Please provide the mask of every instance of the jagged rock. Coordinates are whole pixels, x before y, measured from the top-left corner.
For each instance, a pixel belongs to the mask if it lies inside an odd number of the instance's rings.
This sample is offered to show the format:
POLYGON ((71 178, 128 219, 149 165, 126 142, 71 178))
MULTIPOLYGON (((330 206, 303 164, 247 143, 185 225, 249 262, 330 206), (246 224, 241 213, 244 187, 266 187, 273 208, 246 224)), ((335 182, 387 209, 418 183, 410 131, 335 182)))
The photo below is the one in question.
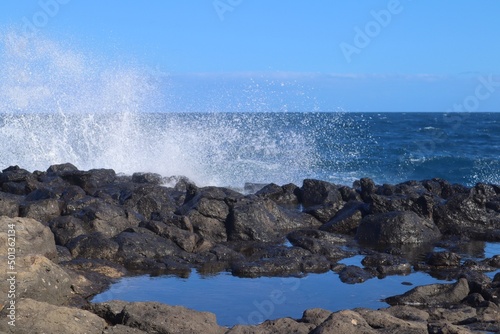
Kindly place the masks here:
POLYGON ((254 194, 259 197, 266 198, 271 200, 280 205, 287 207, 297 206, 299 202, 297 195, 300 191, 299 187, 291 183, 281 186, 274 184, 269 184, 265 186, 254 194))
POLYGON ((7 193, 0 192, 0 215, 5 216, 11 217, 11 218, 20 216, 19 215, 19 209, 21 204, 23 200, 23 196, 20 196, 7 193))
POLYGON ((469 190, 468 193, 458 193, 449 198, 445 204, 437 206, 435 213, 435 223, 444 234, 448 234, 471 237, 476 239, 496 241, 500 240, 500 216, 498 212, 487 207, 487 203, 497 200, 499 197, 492 186, 478 184, 477 186, 469 190))
POLYGON ((191 232, 179 228, 175 226, 168 225, 164 223, 155 221, 148 221, 139 225, 140 227, 144 227, 152 231, 158 235, 167 239, 169 239, 176 243, 179 247, 188 252, 193 252, 196 248, 199 237, 195 234, 191 232))
POLYGON ((320 224, 315 218, 304 213, 294 212, 278 207, 277 204, 270 200, 248 197, 236 201, 232 206, 226 222, 230 240, 252 240, 266 242, 274 241, 281 233, 281 232, 299 228, 318 227, 320 224))
POLYGON ((363 217, 363 213, 367 211, 366 203, 355 201, 349 201, 343 208, 339 210, 331 220, 321 226, 320 230, 336 233, 349 234, 355 234, 358 227, 363 217))
POLYGON ((191 199, 186 198, 187 202, 175 213, 187 216, 192 224, 194 232, 205 239, 214 242, 222 242, 227 241, 227 233, 225 223, 226 219, 229 214, 229 208, 228 203, 244 196, 231 190, 223 188, 208 187, 200 190, 195 194, 193 194, 191 199))
POLYGON ((429 242, 439 239, 441 235, 439 230, 432 221, 425 219, 410 211, 396 212, 383 213, 366 216, 361 222, 357 230, 356 237, 359 241, 374 244, 413 244, 429 242))
POLYGON ((91 194, 99 188, 107 185, 113 182, 116 178, 116 174, 114 170, 110 169, 92 169, 88 171, 73 170, 72 168, 62 168, 66 170, 60 170, 55 173, 70 184, 76 185, 83 189, 87 194, 91 194))
POLYGON ((102 233, 96 232, 96 233, 81 235, 71 240, 67 245, 72 257, 80 257, 90 259, 100 259, 113 260, 119 249, 119 244, 103 235, 102 233))
POLYGON ((64 246, 70 241, 75 238, 88 232, 85 228, 84 223, 81 219, 71 216, 60 216, 49 221, 49 226, 54 235, 54 237, 56 244, 64 246))
POLYGON ((160 263, 165 257, 177 255, 181 250, 173 241, 161 237, 146 228, 139 228, 128 229, 114 237, 110 239, 120 245, 114 260, 122 264, 129 270, 146 270, 150 267, 152 270, 165 269, 165 265, 160 263))
POLYGON ((41 222, 47 225, 50 220, 60 216, 62 211, 62 204, 59 200, 50 198, 48 199, 43 199, 35 201, 27 201, 23 202, 20 206, 19 216, 23 217, 32 218, 41 222))
POLYGON ((336 260, 353 255, 352 253, 343 249, 342 246, 346 244, 349 240, 343 236, 323 231, 309 229, 307 230, 300 230, 292 232, 287 235, 287 238, 293 246, 304 248, 314 254, 322 255, 332 260, 336 260))
POLYGON ((85 231, 89 233, 94 232, 99 232, 108 237, 112 237, 130 227, 138 226, 139 222, 134 216, 127 215, 124 209, 119 206, 106 203, 98 200, 99 201, 92 201, 91 204, 85 206, 73 214, 73 216, 83 221, 85 231))

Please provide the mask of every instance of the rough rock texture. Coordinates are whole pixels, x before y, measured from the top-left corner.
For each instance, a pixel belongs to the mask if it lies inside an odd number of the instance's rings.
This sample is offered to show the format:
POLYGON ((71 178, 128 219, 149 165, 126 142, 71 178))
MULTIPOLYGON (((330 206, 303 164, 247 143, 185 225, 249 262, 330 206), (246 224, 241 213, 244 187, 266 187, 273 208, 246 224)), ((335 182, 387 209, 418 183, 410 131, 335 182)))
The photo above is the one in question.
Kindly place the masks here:
POLYGON ((97 304, 98 309, 108 309, 100 314, 113 324, 120 324, 139 329, 149 333, 217 333, 225 333, 226 329, 218 325, 214 314, 206 312, 201 312, 195 311, 179 306, 169 306, 164 304, 151 302, 138 302, 134 303, 112 302, 97 304))
POLYGON ((106 321, 93 313, 81 309, 57 306, 27 298, 23 298, 18 301, 17 305, 15 327, 8 325, 5 314, 0 313, 2 315, 0 323, 0 331, 7 333, 24 334, 44 333, 59 334, 79 334, 102 333, 107 326, 106 321))
POLYGON ((376 214, 365 217, 361 222, 357 230, 356 237, 359 241, 374 244, 414 244, 434 241, 440 238, 441 234, 439 230, 432 221, 425 219, 410 211, 397 211, 393 212, 376 214))
POLYGON ((386 298, 385 301, 391 305, 415 305, 438 306, 444 305, 445 306, 459 303, 467 297, 470 291, 469 289, 469 285, 466 279, 462 278, 453 284, 434 284, 417 287, 405 293, 406 294, 386 298))
MULTIPOLYGON (((136 173, 130 176, 118 175, 110 169, 81 170, 70 164, 52 165, 44 172, 29 172, 17 166, 5 168, 0 175, 0 242, 9 245, 9 226, 15 226, 18 316, 17 332, 36 333, 168 333, 172 332, 207 333, 441 333, 500 332, 500 273, 493 280, 484 274, 500 269, 500 254, 486 259, 467 259, 468 254, 482 254, 485 240, 500 240, 500 185, 478 184, 471 188, 438 179, 379 185, 367 178, 354 182, 352 187, 342 186, 319 180, 304 180, 303 185, 247 184, 247 195, 221 187, 198 187, 184 177, 165 178, 153 173, 136 173), (371 278, 407 274, 413 270, 426 272, 434 277, 457 282, 417 287, 402 295, 386 298, 393 306, 379 310, 357 309, 334 312, 318 309, 306 310, 301 319, 284 318, 266 321, 256 326, 242 325, 231 328, 220 327, 216 322, 215 315, 157 303, 141 303, 111 302, 93 305, 89 298, 106 289, 113 280, 131 274, 173 274, 187 278, 193 269, 209 275, 229 270, 234 276, 298 276, 332 270, 346 283, 359 283, 371 278), (356 255, 362 257, 361 266, 344 265, 338 261, 356 255)), ((0 314, 4 320, 8 313, 6 297, 10 282, 1 282, 0 314)), ((13 332, 2 321, 0 331, 13 332)), ((0 252, 3 257, 11 253, 5 246, 0 252)))
MULTIPOLYGON (((0 219, 0 226, 2 226, 2 230, 0 230, 0 242, 3 246, 8 244, 8 225, 15 226, 16 248, 16 256, 19 257, 26 256, 32 254, 39 254, 57 262, 57 252, 53 234, 50 229, 34 219, 26 218, 11 218, 3 216, 0 219)), ((0 255, 4 256, 7 255, 7 247, 2 247, 0 250, 0 255)))

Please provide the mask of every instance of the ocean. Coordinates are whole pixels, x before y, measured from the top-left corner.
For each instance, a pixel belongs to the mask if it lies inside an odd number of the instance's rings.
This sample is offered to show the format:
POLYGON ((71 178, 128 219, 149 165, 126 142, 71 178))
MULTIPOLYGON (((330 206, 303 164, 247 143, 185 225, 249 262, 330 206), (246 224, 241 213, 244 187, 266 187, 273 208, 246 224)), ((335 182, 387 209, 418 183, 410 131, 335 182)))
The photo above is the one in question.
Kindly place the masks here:
POLYGON ((0 113, 0 161, 3 169, 13 164, 29 170, 44 170, 52 164, 69 162, 81 169, 112 168, 118 173, 153 172, 166 176, 185 175, 200 186, 213 185, 243 189, 245 183, 301 184, 304 178, 315 178, 338 184, 350 185, 359 178, 369 177, 379 184, 438 178, 470 186, 479 182, 500 184, 500 113, 394 113, 310 112, 181 113, 144 111, 115 113, 66 113, 60 112, 0 113))

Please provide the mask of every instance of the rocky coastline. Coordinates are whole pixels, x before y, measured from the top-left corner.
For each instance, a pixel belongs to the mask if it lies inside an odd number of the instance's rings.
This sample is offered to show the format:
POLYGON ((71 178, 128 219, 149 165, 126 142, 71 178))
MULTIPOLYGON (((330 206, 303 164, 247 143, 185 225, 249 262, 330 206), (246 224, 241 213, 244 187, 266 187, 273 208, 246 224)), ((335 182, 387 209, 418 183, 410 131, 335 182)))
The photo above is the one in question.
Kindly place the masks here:
POLYGON ((15 165, 0 172, 0 238, 3 274, 9 278, 0 282, 0 333, 393 333, 449 333, 500 332, 500 272, 491 279, 485 273, 500 270, 500 254, 480 261, 462 261, 458 250, 477 241, 500 242, 500 185, 483 184, 467 187, 438 179, 379 185, 367 178, 357 181, 350 187, 309 179, 304 180, 302 185, 246 184, 244 191, 221 187, 198 187, 185 177, 165 177, 150 173, 118 175, 111 169, 80 170, 69 163, 51 166, 45 171, 29 172, 15 165), (138 274, 174 274, 185 278, 193 269, 206 274, 228 271, 238 277, 291 276, 334 271, 345 284, 361 283, 367 279, 420 271, 450 280, 450 284, 436 284, 411 288, 405 294, 386 298, 387 308, 376 310, 362 308, 333 312, 321 309, 307 309, 300 319, 284 318, 266 321, 258 325, 239 325, 228 328, 219 325, 214 314, 153 302, 133 302, 115 301, 91 303, 91 297, 103 291, 118 278, 138 274), (340 259, 363 254, 363 267, 339 264, 340 259))

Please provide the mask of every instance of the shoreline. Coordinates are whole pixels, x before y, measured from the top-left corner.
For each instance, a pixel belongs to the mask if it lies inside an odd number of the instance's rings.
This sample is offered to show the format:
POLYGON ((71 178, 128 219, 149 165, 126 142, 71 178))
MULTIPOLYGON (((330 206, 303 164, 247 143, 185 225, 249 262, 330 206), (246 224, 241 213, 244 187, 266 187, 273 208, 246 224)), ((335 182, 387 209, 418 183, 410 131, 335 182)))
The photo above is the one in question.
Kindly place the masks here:
POLYGON ((167 179, 153 173, 136 173, 130 176, 121 176, 108 169, 81 171, 71 164, 51 165, 46 172, 29 172, 16 166, 5 169, 0 175, 0 236, 7 246, 0 252, 9 262, 4 274, 14 276, 13 284, 3 280, 0 330, 9 333, 15 330, 83 333, 200 332, 211 333, 259 333, 394 332, 500 331, 500 273, 491 279, 483 273, 500 269, 500 255, 478 261, 462 261, 455 249, 470 241, 500 241, 500 186, 485 184, 467 187, 438 179, 405 182, 395 185, 376 185, 371 179, 361 179, 349 187, 306 178, 301 185, 255 185, 251 194, 243 194, 224 187, 198 187, 185 178, 178 178, 172 187, 161 186, 167 179), (413 270, 447 276, 454 283, 409 289, 406 294, 386 299, 391 306, 382 310, 357 309, 334 312, 317 309, 306 310, 301 319, 282 318, 253 326, 220 327, 214 314, 152 302, 144 303, 108 302, 93 304, 89 302, 93 296, 106 290, 112 282, 131 273, 184 275, 193 269, 209 273, 228 271, 238 277, 289 276, 334 271, 345 284, 361 283, 369 278, 405 274, 413 270), (339 264, 340 260, 355 255, 364 255, 363 267, 339 264), (13 312, 16 326, 9 325, 10 318, 13 312), (442 247, 444 251, 432 251, 435 246, 442 247))

